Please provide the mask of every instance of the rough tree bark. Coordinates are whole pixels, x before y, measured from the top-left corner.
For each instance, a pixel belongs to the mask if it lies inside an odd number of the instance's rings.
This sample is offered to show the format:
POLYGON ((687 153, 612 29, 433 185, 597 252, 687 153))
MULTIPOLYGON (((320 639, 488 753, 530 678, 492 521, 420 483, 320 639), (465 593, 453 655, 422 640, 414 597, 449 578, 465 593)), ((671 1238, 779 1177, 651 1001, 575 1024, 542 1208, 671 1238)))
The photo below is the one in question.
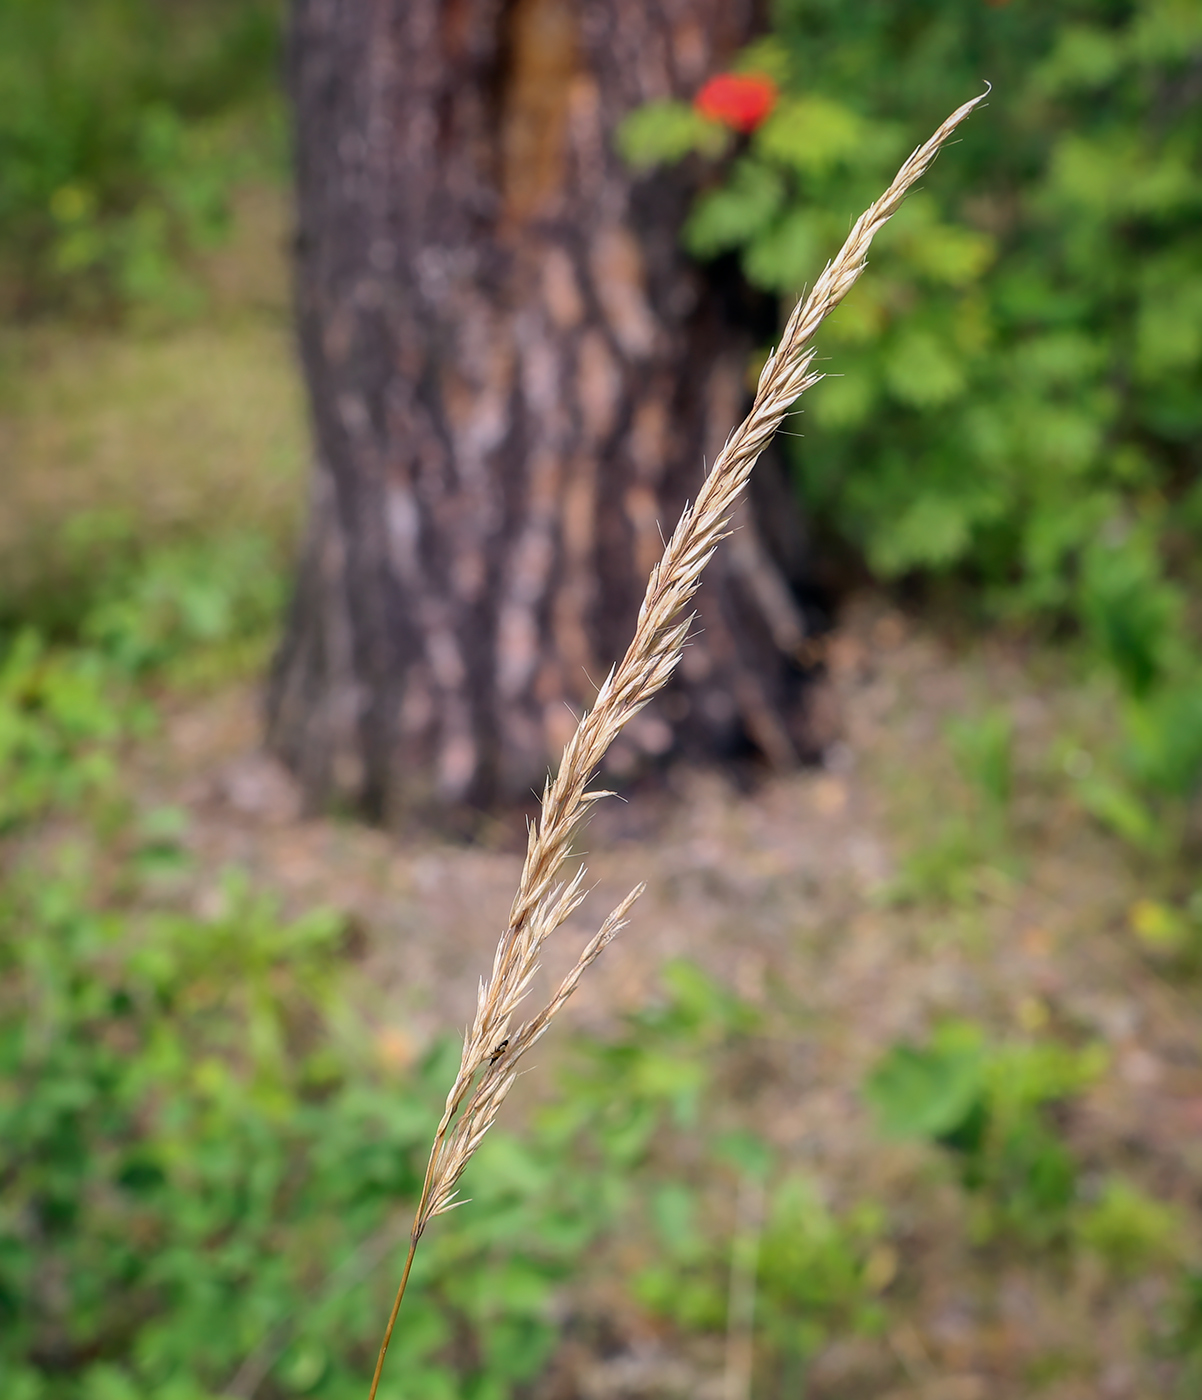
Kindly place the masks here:
MULTIPOLYGON (((337 801, 382 820, 453 814, 529 797, 629 637, 648 570, 676 516, 743 406, 749 334, 734 297, 682 257, 677 234, 692 191, 687 172, 634 181, 611 148, 620 116, 649 98, 688 94, 753 32, 755 0, 294 0, 290 74, 297 121, 299 335, 315 425, 316 457, 311 516, 290 622, 269 689, 269 736, 315 806, 337 801)), ((630 728, 629 744, 612 755, 617 772, 670 753, 722 755, 752 745, 773 765, 789 766, 813 745, 803 702, 806 623, 789 582, 797 564, 794 509, 768 474, 736 534, 714 562, 700 597, 698 635, 671 690, 630 728)))

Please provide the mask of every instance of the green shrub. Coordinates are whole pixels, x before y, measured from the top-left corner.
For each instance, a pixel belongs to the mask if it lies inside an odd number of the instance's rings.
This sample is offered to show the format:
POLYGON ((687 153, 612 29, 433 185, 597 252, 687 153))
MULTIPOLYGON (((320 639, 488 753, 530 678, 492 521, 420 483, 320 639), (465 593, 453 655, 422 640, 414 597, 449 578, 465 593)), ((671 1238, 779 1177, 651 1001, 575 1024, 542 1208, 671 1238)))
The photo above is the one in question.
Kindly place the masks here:
POLYGON ((8 0, 0 9, 0 256, 8 300, 25 309, 52 307, 94 311, 124 306, 151 306, 176 314, 193 308, 199 294, 182 261, 188 252, 211 243, 224 229, 228 188, 278 143, 271 113, 278 21, 275 0, 187 0, 167 6, 146 0, 8 0), (238 115, 258 106, 255 128, 269 134, 248 142, 238 115))
POLYGON ((926 1047, 894 1046, 866 1081, 864 1092, 885 1134, 926 1139, 950 1151, 957 1161, 962 1182, 981 1204, 975 1224, 982 1241, 1003 1233, 1038 1246, 1066 1243, 1078 1200, 1078 1168, 1047 1109, 1071 1097, 1098 1076, 1106 1058, 1098 1047, 1075 1052, 1051 1041, 990 1046, 977 1025, 949 1021, 937 1029, 926 1047))
MULTIPOLYGON (((968 588, 979 612, 1051 627, 1074 626, 1125 692, 1125 750, 1116 760, 1116 783, 1135 783, 1141 802, 1164 805, 1196 791, 1202 764, 1202 665, 1189 600, 1196 586, 1202 496, 1195 445, 1202 428, 1202 262, 1195 231, 1202 204, 1202 110, 1189 99, 1191 76, 1202 56, 1202 11, 1183 0, 1063 0, 1041 5, 965 5, 956 0, 777 0, 771 36, 742 57, 743 66, 769 69, 784 88, 777 109, 747 141, 731 142, 684 230, 685 244, 701 259, 736 250, 750 283, 786 295, 813 279, 844 236, 848 221, 932 122, 992 80, 992 98, 878 240, 871 270, 822 333, 833 375, 807 396, 805 440, 794 445, 797 486, 816 520, 859 550, 880 579, 953 577, 968 588)), ((655 113, 630 118, 640 162, 678 158, 684 127, 678 113, 661 111, 663 143, 657 150, 655 113)))
POLYGON ((811 1177, 795 1171, 773 1174, 774 1179, 759 1186, 763 1209, 754 1220, 731 1219, 729 1201, 744 1198, 746 1182, 740 1190, 727 1181, 718 1192, 713 1178, 689 1186, 677 1181, 659 1188, 651 1198, 649 1216, 655 1256, 631 1280, 635 1298, 653 1314, 688 1332, 721 1332, 727 1327, 732 1271, 741 1265, 747 1270, 754 1299, 754 1323, 759 1371, 776 1377, 787 1389, 811 1357, 834 1336, 879 1331, 885 1315, 876 1297, 880 1285, 873 1272, 885 1231, 884 1212, 866 1203, 841 1214, 832 1209, 811 1177))

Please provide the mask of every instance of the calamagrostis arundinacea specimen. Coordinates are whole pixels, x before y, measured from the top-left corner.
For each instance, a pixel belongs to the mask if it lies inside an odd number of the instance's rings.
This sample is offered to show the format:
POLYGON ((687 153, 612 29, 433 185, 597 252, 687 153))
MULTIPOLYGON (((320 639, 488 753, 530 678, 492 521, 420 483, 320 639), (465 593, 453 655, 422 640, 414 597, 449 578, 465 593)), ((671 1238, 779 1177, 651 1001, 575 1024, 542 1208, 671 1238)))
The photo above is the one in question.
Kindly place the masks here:
POLYGON ((703 568, 726 533, 731 513, 757 459, 797 397, 822 377, 813 371, 813 337, 824 318, 840 303, 864 269, 869 244, 960 123, 984 100, 985 94, 959 107, 903 165, 889 188, 858 220, 839 253, 790 315, 779 346, 763 368, 751 412, 726 441, 693 505, 686 508, 649 579, 633 639, 621 663, 610 673, 566 748, 557 775, 544 787, 539 820, 530 828, 527 855, 507 927, 498 943, 490 976, 480 984, 477 1009, 434 1141, 412 1229, 408 1257, 380 1352, 369 1398, 373 1400, 416 1248, 430 1219, 455 1207, 459 1179, 512 1086, 520 1057, 538 1040, 574 990, 582 974, 616 935, 644 886, 638 885, 607 918, 547 1006, 527 1021, 517 1022, 517 1012, 535 974, 541 946, 583 901, 583 866, 565 883, 556 881, 582 817, 606 792, 588 790, 588 784, 617 733, 665 684, 679 660, 693 616, 683 612, 698 587, 703 568))

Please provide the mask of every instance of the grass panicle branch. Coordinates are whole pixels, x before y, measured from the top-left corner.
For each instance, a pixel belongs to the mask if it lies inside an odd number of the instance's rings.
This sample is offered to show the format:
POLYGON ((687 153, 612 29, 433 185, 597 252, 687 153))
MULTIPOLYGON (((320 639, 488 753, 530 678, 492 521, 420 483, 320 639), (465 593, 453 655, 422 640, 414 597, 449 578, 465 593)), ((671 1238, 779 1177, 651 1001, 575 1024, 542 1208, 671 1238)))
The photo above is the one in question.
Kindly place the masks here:
POLYGON ((411 1234, 409 1255, 379 1355, 369 1398, 373 1400, 417 1244, 431 1219, 456 1207, 458 1182, 515 1081, 518 1061, 538 1041, 575 989, 583 973, 619 932, 644 885, 635 887, 603 923, 545 1008, 522 1023, 517 1014, 536 974, 542 945, 577 909, 585 897, 583 865, 566 882, 558 878, 581 822, 596 801, 612 794, 588 788, 608 748, 625 725, 665 686, 679 661, 694 616, 686 610, 699 585, 704 568, 729 529, 732 512, 758 458, 796 399, 823 376, 813 370, 815 333, 825 317, 839 305, 863 271, 870 243, 963 120, 985 99, 986 93, 961 106, 907 159, 884 194, 857 220, 845 243, 789 317, 779 345, 762 369, 751 411, 727 439, 693 504, 686 506, 659 562, 652 568, 633 638, 622 661, 612 670, 566 746, 557 773, 544 787, 539 819, 530 826, 526 857, 507 927, 499 939, 490 976, 480 984, 474 1021, 465 1039, 460 1066, 435 1135, 411 1234))

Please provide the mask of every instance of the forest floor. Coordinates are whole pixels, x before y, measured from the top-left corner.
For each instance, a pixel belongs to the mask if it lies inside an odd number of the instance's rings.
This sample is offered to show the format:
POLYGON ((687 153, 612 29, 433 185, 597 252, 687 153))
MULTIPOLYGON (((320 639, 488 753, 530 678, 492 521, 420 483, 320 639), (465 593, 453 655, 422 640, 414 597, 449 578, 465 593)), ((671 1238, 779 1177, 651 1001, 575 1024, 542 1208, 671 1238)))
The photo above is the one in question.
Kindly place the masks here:
MULTIPOLYGON (((860 1093, 867 1074, 893 1044, 921 1042, 940 1018, 968 1018, 996 1042, 1049 1035, 1105 1047, 1105 1072, 1064 1109, 1060 1128, 1095 1192, 1115 1171, 1179 1210, 1188 1253, 1197 1248, 1202 1176, 1202 1024, 1196 983, 1168 976, 1150 960, 1130 925, 1147 873, 1075 807, 1057 770, 1067 734, 1088 729, 1088 698, 1056 679, 1052 661, 998 640, 959 649, 871 595, 849 603, 830 647, 830 669, 844 728, 823 769, 763 780, 747 792, 719 772, 683 771, 597 816, 585 840, 595 892, 584 911, 594 922, 640 879, 649 885, 627 929, 581 988, 569 1017, 598 1030, 653 997, 661 965, 684 955, 771 1017, 773 1048, 756 1096, 756 1127, 787 1165, 803 1166, 838 1208, 867 1199, 891 1202, 908 1220, 895 1244, 898 1306, 887 1337, 829 1347, 810 1373, 810 1395, 1010 1400, 1030 1394, 1123 1400, 1167 1394, 1164 1368, 1148 1345, 1162 1327, 1169 1286, 1163 1268, 1117 1279, 1088 1254, 1070 1258, 972 1242, 971 1205, 930 1147, 883 1142, 860 1093), (1016 789, 1004 839, 981 848, 963 840, 981 814, 948 749, 947 726, 990 709, 1014 720, 1016 789)), ((219 870, 236 864, 297 911, 328 904, 355 919, 381 1044, 415 1058, 434 1035, 466 1022, 515 888, 521 860, 516 830, 498 823, 493 841, 467 847, 426 839, 403 842, 344 821, 302 820, 291 780, 261 751, 256 689, 240 685, 176 707, 159 742, 138 754, 138 787, 149 806, 178 805, 188 810, 198 909, 213 895, 219 870)), ((615 1358, 576 1357, 580 1394, 598 1398, 685 1393, 696 1381, 663 1337, 628 1315, 625 1345, 615 1358)), ((588 922, 569 928, 547 961, 549 976, 562 971, 588 922)), ((556 1058, 553 1035, 528 1096, 556 1058)))
MULTIPOLYGON (((883 1331, 826 1345, 809 1371, 807 1395, 838 1400, 1014 1400, 1036 1394, 1062 1400, 1147 1400, 1170 1393, 1172 1370, 1160 1343, 1177 1272, 1202 1246, 1202 1011, 1196 974, 1158 959, 1133 931, 1132 910, 1156 893, 1164 873, 1095 826, 1074 799, 1072 781, 1106 728, 1105 699, 1062 657, 1007 636, 955 637, 871 594, 848 600, 826 652, 842 730, 823 768, 741 784, 717 771, 679 771, 599 813, 588 832, 591 918, 643 879, 648 885, 628 927, 582 987, 567 1019, 600 1030, 653 996, 664 961, 685 955, 764 1013, 771 1034, 754 1105, 757 1129, 785 1162, 805 1167, 835 1208, 881 1200, 898 1223, 875 1267, 888 1319, 883 1331), (974 1235, 974 1201, 937 1145, 883 1139, 861 1093, 867 1074, 897 1043, 921 1043, 944 1017, 970 1020, 995 1044, 1053 1037, 1106 1051, 1096 1080, 1056 1109, 1056 1127, 1096 1197, 1116 1173, 1174 1211, 1173 1239, 1130 1271, 1090 1250, 1039 1250, 974 1235), (1012 737, 1012 783, 992 797, 957 755, 1000 716, 1012 737)), ((65 520, 120 509, 150 530, 204 529, 223 513, 289 536, 303 505, 304 428, 277 269, 261 284, 240 270, 237 247, 214 275, 229 295, 206 324, 146 338, 49 332, 8 346, 6 385, 0 393, 0 451, 8 463, 0 536, 9 579, 24 587, 65 520)), ((239 676, 197 691, 165 691, 160 729, 131 750, 127 777, 139 807, 186 810, 190 900, 203 911, 224 869, 236 864, 295 911, 328 904, 350 914, 379 1041, 389 1055, 416 1058, 433 1036, 465 1023, 511 899, 520 865, 520 822, 500 822, 473 846, 391 837, 344 820, 304 818, 290 778, 262 752, 258 685, 239 676)), ((568 1341, 541 1393, 594 1400, 712 1393, 710 1353, 619 1300, 604 1350, 568 1341)), ((520 1094, 537 1098, 558 1052, 554 1034, 520 1094)), ((551 977, 573 956, 570 929, 548 959, 551 977)), ((270 201, 257 213, 259 241, 278 237, 270 201)))

